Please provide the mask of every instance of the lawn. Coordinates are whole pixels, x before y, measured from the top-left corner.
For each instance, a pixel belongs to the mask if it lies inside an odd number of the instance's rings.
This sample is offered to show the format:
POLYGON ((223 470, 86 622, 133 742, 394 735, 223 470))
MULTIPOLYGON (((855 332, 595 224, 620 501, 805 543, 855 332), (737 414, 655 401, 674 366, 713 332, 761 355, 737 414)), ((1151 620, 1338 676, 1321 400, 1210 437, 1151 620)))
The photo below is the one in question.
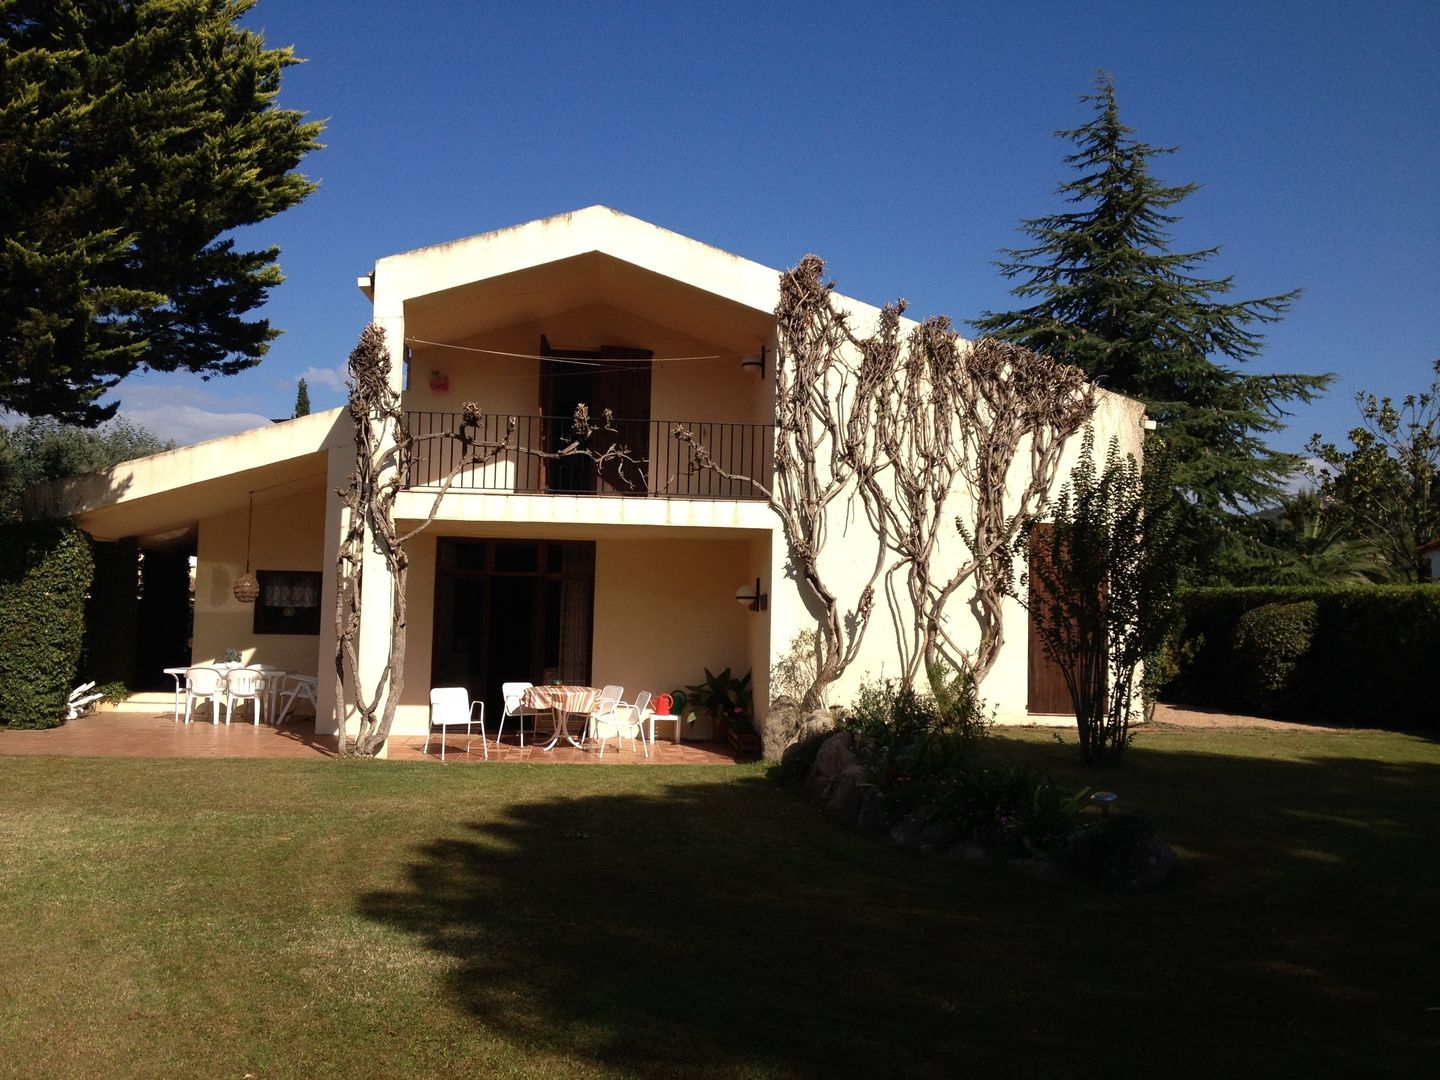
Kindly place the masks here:
POLYGON ((795 1077, 1428 1075, 1440 1050, 1440 744, 1394 733, 1146 733, 1127 767, 1086 775, 1074 764, 1075 748, 1036 731, 993 738, 994 747, 1091 786, 1107 786, 1152 818, 1183 856, 1181 876, 1159 893, 1121 897, 1044 883, 1015 871, 918 858, 849 834, 757 767, 691 769, 266 761, 0 758, 0 1075, 29 1077, 608 1076, 795 1077))

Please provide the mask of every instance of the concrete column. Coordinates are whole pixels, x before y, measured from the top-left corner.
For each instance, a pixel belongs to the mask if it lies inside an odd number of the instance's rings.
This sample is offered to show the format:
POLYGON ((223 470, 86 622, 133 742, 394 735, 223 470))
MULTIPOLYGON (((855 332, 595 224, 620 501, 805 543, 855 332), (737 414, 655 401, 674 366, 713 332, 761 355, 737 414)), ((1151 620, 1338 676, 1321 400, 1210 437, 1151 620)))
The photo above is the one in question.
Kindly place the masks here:
POLYGON ((335 734, 338 729, 335 721, 334 664, 336 637, 334 617, 337 588, 337 562, 339 546, 343 538, 345 512, 342 500, 334 493, 345 487, 353 467, 353 447, 349 442, 329 448, 327 467, 320 632, 318 640, 316 734, 335 734))

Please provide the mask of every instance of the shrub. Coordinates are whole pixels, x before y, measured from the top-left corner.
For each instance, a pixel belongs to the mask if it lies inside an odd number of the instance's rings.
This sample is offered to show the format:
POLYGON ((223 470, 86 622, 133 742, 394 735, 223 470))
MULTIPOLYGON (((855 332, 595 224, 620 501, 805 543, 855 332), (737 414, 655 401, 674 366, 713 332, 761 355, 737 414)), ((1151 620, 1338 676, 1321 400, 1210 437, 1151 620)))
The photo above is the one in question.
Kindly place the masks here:
POLYGON ((994 722, 995 711, 986 707, 973 677, 968 671, 951 672, 942 664, 931 669, 929 673, 935 704, 943 730, 958 736, 972 751, 985 738, 994 722))
POLYGON ((855 703, 841 723, 855 735, 856 754, 869 784, 886 796, 887 817, 894 819, 915 811, 934 795, 932 789, 944 789, 952 785, 968 763, 972 744, 966 733, 952 729, 934 697, 891 679, 862 684, 855 703))
POLYGON ((1429 675, 1440 647, 1440 587, 1431 584, 1316 588, 1220 588, 1196 590, 1183 595, 1183 624, 1167 648, 1179 672, 1163 691, 1168 699, 1261 713, 1273 712, 1276 702, 1266 699, 1253 670, 1252 649, 1263 642, 1271 649, 1295 648, 1306 618, 1304 606, 1283 614, 1253 617, 1243 636, 1239 624, 1248 611, 1266 606, 1315 605, 1309 644, 1296 656, 1281 708, 1319 720, 1381 726, 1412 727, 1437 724, 1429 675))
POLYGON ((67 700, 75 677, 84 630, 84 604, 94 568, 88 538, 71 523, 63 521, 0 525, 0 719, 15 728, 40 728, 58 726, 63 720, 67 700))
POLYGON ((1049 774, 1023 765, 1004 764, 975 767, 966 771, 948 797, 937 802, 934 820, 955 822, 968 838, 987 847, 1018 853, 1038 854, 1047 851, 1069 834, 1088 792, 1064 793, 1049 774))
POLYGON ((993 718, 966 672, 952 678, 937 670, 930 680, 939 691, 934 697, 892 680, 862 683, 854 706, 841 722, 854 736, 854 752, 873 794, 861 810, 862 822, 873 807, 883 828, 899 825, 903 833, 919 838, 932 829, 944 840, 923 840, 927 844, 968 840, 1000 854, 1037 855, 1061 848, 1074 832, 1089 790, 1073 792, 1061 788, 1048 773, 1022 765, 984 761, 976 751, 993 718))
POLYGON ((803 630, 792 638, 786 651, 771 664, 770 683, 771 709, 788 706, 800 713, 808 694, 817 687, 819 636, 815 630, 803 630))
POLYGON ((1176 863, 1174 852, 1158 838, 1148 820, 1135 814, 1116 813, 1071 831, 1050 851, 1053 862, 1070 875, 1106 889, 1142 889, 1156 886, 1169 875, 1176 863))
POLYGON ((1071 830, 1083 796, 1064 793, 1047 773, 1017 765, 981 765, 976 752, 992 720, 968 673, 935 672, 930 680, 939 692, 933 697, 891 680, 864 684, 844 725, 855 734, 856 753, 869 784, 883 795, 887 823, 915 815, 927 823, 954 825, 960 835, 992 849, 1035 854, 1049 849, 1071 830))
POLYGON ((1303 685, 1297 677, 1311 649, 1318 609, 1315 600, 1265 604, 1245 612, 1237 619, 1232 644, 1236 680, 1242 699, 1268 714, 1287 715, 1297 712, 1304 700, 1303 685))

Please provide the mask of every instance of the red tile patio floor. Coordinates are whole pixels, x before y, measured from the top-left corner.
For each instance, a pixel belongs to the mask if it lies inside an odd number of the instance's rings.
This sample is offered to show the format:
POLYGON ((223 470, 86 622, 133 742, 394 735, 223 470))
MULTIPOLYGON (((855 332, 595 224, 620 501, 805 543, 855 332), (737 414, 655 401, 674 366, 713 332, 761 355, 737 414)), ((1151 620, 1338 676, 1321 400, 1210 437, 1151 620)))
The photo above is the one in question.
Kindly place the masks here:
MULTIPOLYGON (((194 757, 292 758, 335 756, 335 736, 315 736, 311 720, 288 723, 279 728, 239 722, 226 726, 202 722, 176 724, 168 712, 159 715, 132 713, 101 713, 66 722, 62 727, 40 731, 0 729, 0 755, 179 758, 194 757)), ((667 739, 658 739, 650 759, 626 746, 618 750, 612 742, 601 759, 593 743, 581 750, 562 743, 550 752, 528 742, 522 750, 509 735, 503 744, 490 743, 490 762, 617 764, 734 764, 737 759, 727 744, 716 742, 677 744, 667 739)), ((438 738, 432 738, 428 754, 422 751, 424 736, 392 737, 389 748, 390 761, 440 760, 438 738)), ((484 760, 478 735, 467 755, 465 736, 452 733, 447 740, 446 762, 481 764, 484 760)))

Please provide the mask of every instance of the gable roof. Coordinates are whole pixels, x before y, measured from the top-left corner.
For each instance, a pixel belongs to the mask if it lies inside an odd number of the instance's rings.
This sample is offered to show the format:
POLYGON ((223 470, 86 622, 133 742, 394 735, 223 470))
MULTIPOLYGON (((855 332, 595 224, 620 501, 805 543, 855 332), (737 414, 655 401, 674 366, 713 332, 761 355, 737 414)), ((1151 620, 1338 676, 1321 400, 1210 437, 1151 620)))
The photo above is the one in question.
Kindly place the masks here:
MULTIPOLYGON (((603 206, 592 207, 382 258, 356 283, 375 306, 375 321, 388 327, 393 319, 403 319, 406 339, 417 342, 450 343, 478 336, 506 325, 541 322, 560 313, 596 304, 629 310, 697 338, 740 353, 751 352, 772 336, 779 289, 780 271, 603 206)), ((845 297, 843 303, 861 317, 878 309, 845 297)))
POLYGON ((277 495, 325 484, 329 447, 342 445, 353 438, 347 410, 337 408, 133 460, 100 471, 39 485, 26 493, 26 506, 32 513, 73 518, 85 531, 100 541, 137 536, 159 544, 183 537, 201 517, 246 505, 248 492, 273 492, 277 495))
POLYGON ((414 249, 380 259, 372 272, 356 282, 373 301, 377 280, 399 297, 408 299, 565 261, 589 254, 602 255, 771 315, 778 295, 778 271, 615 210, 598 205, 439 244, 414 249))

